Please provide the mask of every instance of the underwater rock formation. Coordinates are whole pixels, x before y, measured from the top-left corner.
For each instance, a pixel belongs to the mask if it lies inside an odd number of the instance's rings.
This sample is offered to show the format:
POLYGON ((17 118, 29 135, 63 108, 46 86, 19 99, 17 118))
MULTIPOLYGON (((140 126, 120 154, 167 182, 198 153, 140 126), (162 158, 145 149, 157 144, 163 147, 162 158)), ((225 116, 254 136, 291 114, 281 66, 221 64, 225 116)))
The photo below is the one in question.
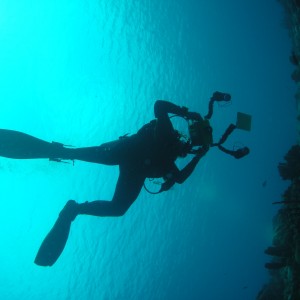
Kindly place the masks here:
POLYGON ((291 76, 297 85, 295 97, 298 111, 297 123, 298 129, 298 145, 293 145, 284 158, 284 162, 279 163, 278 168, 280 175, 283 180, 290 180, 291 184, 284 193, 281 200, 272 204, 281 205, 281 207, 273 219, 273 225, 274 233, 272 245, 265 250, 265 253, 269 255, 270 259, 265 265, 269 272, 270 276, 269 283, 263 286, 261 290, 257 296, 257 300, 300 300, 300 145, 300 63, 300 0, 278 0, 284 8, 285 14, 284 26, 288 29, 293 48, 290 57, 290 61, 295 68, 291 76))
POLYGON ((295 145, 290 149, 285 157, 286 162, 279 164, 278 168, 281 175, 284 180, 290 180, 291 184, 282 196, 282 201, 272 203, 283 205, 273 219, 273 224, 274 234, 272 244, 264 252, 270 256, 270 261, 264 265, 269 270, 270 276, 270 282, 262 288, 257 297, 258 300, 271 300, 275 299, 288 300, 300 300, 300 145, 295 145))
POLYGON ((291 77, 296 84, 297 85, 295 94, 296 102, 298 113, 297 122, 298 120, 297 128, 298 126, 298 144, 300 144, 300 0, 278 0, 283 7, 285 11, 285 19, 283 20, 283 24, 287 29, 292 42, 292 51, 290 57, 290 61, 294 66, 295 68, 291 75, 291 77))
POLYGON ((280 174, 283 180, 288 180, 286 179, 292 180, 296 179, 300 177, 300 146, 298 145, 294 145, 288 152, 284 157, 286 162, 282 163, 280 163, 278 167, 279 171, 280 174))

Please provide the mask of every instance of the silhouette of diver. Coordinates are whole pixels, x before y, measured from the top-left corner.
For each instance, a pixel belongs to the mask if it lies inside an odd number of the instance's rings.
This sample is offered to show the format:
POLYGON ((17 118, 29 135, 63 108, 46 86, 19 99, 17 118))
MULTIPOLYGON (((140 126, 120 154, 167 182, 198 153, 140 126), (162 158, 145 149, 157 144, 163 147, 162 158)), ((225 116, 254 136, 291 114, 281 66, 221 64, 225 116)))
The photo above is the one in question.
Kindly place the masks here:
POLYGON ((210 101, 208 117, 202 118, 199 113, 191 112, 185 107, 181 107, 165 100, 156 100, 154 107, 154 114, 156 119, 145 125, 134 135, 121 137, 117 140, 103 144, 99 146, 78 148, 69 148, 60 143, 54 142, 50 143, 20 132, 10 130, 0 129, 0 156, 11 158, 22 159, 48 158, 55 161, 68 160, 79 160, 94 163, 119 166, 119 176, 113 197, 111 201, 98 200, 79 204, 73 200, 69 200, 60 213, 56 222, 42 244, 35 259, 36 264, 42 266, 52 266, 61 254, 67 241, 72 221, 79 215, 89 215, 101 217, 108 216, 123 216, 137 198, 144 184, 145 178, 164 178, 165 182, 163 183, 159 192, 167 191, 176 183, 181 184, 191 175, 199 161, 207 152, 211 146, 218 146, 221 150, 238 158, 242 157, 250 152, 247 147, 234 151, 227 150, 221 145, 236 126, 231 124, 231 129, 225 133, 219 143, 212 144, 212 130, 208 120, 212 114, 212 102, 217 101, 229 101, 231 98, 229 94, 215 92, 210 101), (169 114, 173 114, 186 119, 189 123, 189 130, 190 138, 186 138, 173 128, 169 114), (180 171, 174 163, 178 157, 186 157, 189 153, 194 155, 190 162, 180 171))

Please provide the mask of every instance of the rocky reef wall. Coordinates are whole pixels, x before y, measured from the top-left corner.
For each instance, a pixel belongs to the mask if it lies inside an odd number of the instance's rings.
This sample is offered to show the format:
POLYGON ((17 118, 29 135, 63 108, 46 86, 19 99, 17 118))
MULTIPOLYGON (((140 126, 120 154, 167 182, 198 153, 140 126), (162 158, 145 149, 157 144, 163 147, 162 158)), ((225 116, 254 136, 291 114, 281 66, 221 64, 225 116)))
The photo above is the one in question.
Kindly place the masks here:
POLYGON ((287 29, 292 42, 292 51, 290 57, 290 62, 294 65, 295 69, 291 75, 292 80, 294 80, 297 86, 295 95, 298 114, 297 120, 298 144, 300 144, 300 0, 277 0, 283 6, 285 13, 285 17, 283 21, 283 24, 287 29))
POLYGON ((270 256, 269 262, 264 265, 270 272, 270 281, 262 287, 261 291, 257 294, 257 300, 300 300, 300 0, 278 0, 284 8, 285 12, 285 18, 283 24, 288 30, 289 35, 292 41, 292 49, 290 57, 290 61, 294 66, 294 70, 290 77, 297 83, 295 96, 297 109, 297 129, 298 137, 297 144, 292 146, 284 158, 284 162, 279 163, 278 169, 282 179, 290 181, 290 185, 284 193, 279 201, 273 203, 273 205, 280 205, 278 212, 273 220, 273 228, 274 234, 272 244, 264 252, 270 256))
POLYGON ((272 245, 265 250, 265 253, 269 255, 270 259, 264 266, 270 271, 270 282, 264 286, 257 297, 260 300, 300 300, 300 145, 293 145, 284 158, 284 162, 279 163, 278 168, 280 174, 283 180, 290 180, 290 185, 284 193, 281 200, 272 204, 282 206, 273 220, 273 229, 274 233, 272 245))

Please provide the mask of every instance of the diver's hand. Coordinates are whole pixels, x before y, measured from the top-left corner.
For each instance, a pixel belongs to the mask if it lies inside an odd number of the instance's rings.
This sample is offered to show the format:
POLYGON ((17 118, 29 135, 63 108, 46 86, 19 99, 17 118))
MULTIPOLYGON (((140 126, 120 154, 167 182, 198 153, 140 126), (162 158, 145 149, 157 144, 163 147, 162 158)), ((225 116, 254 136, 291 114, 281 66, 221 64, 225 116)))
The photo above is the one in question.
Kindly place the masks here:
POLYGON ((195 112, 187 112, 186 116, 185 117, 190 120, 199 121, 202 119, 199 113, 195 112))
POLYGON ((162 192, 167 191, 175 184, 175 180, 170 179, 168 180, 167 180, 162 184, 159 192, 162 192))
POLYGON ((202 146, 204 147, 199 147, 195 152, 195 156, 200 158, 204 156, 208 151, 209 150, 209 146, 202 146))

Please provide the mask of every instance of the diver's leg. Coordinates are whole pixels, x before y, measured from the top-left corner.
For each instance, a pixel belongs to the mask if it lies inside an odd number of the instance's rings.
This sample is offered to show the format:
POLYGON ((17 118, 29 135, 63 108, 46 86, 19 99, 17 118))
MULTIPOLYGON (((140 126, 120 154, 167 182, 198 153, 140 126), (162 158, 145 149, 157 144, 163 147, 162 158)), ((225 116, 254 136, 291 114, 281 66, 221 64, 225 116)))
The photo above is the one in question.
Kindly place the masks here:
POLYGON ((135 171, 124 167, 120 167, 120 174, 114 195, 112 201, 100 201, 87 202, 82 204, 78 204, 73 200, 69 200, 60 213, 58 218, 50 231, 45 238, 40 247, 35 259, 35 264, 42 266, 52 266, 60 256, 66 244, 72 223, 78 214, 97 216, 123 216, 138 196, 145 180, 144 176, 135 171))
POLYGON ((132 172, 124 167, 120 167, 120 174, 112 201, 103 201, 101 200, 83 203, 78 205, 78 214, 98 216, 102 217, 107 216, 121 216, 125 214, 125 213, 137 198, 140 192, 144 182, 145 178, 144 176, 137 172, 132 171, 132 172))
POLYGON ((61 154, 59 158, 64 159, 79 160, 96 163, 110 165, 120 165, 125 162, 133 156, 137 148, 137 143, 135 137, 130 137, 128 138, 120 139, 103 144, 99 146, 92 147, 74 148, 63 148, 61 154))
POLYGON ((16 159, 30 159, 41 158, 56 159, 77 160, 112 165, 120 164, 125 156, 131 152, 127 150, 131 147, 131 140, 127 139, 114 141, 95 147, 73 148, 64 147, 63 144, 55 142, 50 143, 27 134, 17 131, 12 130, 0 129, 0 156, 16 159))
POLYGON ((109 165, 115 165, 119 164, 120 160, 120 158, 118 154, 105 147, 101 146, 88 147, 76 148, 63 148, 58 158, 65 160, 79 160, 89 162, 102 164, 109 165))

